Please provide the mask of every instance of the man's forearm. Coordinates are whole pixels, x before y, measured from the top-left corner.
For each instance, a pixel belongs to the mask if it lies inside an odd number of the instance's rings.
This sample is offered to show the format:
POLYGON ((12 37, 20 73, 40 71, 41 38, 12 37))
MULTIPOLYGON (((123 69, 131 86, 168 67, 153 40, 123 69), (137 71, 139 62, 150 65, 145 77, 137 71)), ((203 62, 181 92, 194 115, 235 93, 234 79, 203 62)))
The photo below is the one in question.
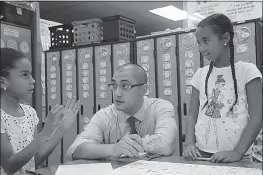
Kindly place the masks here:
POLYGON ((143 145, 146 152, 157 154, 166 155, 172 155, 175 150, 175 139, 169 142, 163 135, 156 134, 154 135, 148 136, 148 135, 142 139, 143 141, 143 145))
POLYGON ((239 153, 244 155, 252 143, 253 143, 259 132, 262 127, 262 121, 255 120, 251 119, 252 120, 249 120, 247 125, 243 132, 243 133, 237 145, 234 150, 239 153))
POLYGON ((82 143, 81 145, 77 147, 77 148, 73 154, 72 156, 73 160, 80 159, 100 159, 112 157, 112 155, 111 151, 114 144, 100 144, 86 143, 82 143))

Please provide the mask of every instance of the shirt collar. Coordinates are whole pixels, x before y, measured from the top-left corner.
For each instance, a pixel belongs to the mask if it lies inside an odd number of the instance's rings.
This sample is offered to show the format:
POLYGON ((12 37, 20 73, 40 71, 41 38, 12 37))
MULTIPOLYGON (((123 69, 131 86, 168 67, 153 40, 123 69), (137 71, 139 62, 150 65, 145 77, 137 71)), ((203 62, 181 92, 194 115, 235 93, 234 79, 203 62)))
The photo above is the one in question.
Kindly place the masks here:
POLYGON ((143 101, 144 99, 142 106, 141 107, 133 116, 140 121, 142 121, 144 118, 146 110, 146 102, 147 98, 146 100, 147 97, 144 97, 143 101))
MULTIPOLYGON (((141 107, 133 116, 140 121, 142 121, 144 118, 146 110, 146 105, 148 97, 144 96, 143 103, 143 105, 141 107)), ((125 121, 131 116, 121 111, 117 111, 119 112, 119 115, 120 113, 122 117, 125 121)))

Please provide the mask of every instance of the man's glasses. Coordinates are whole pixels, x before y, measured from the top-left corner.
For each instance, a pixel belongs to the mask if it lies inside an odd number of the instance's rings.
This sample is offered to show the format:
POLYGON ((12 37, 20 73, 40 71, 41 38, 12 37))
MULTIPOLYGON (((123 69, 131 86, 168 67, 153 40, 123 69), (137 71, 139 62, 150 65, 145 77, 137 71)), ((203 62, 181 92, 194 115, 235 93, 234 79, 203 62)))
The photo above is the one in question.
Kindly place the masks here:
POLYGON ((131 90, 133 88, 137 86, 140 86, 146 84, 144 83, 132 85, 127 83, 122 83, 119 85, 118 84, 114 83, 111 83, 107 85, 111 88, 112 91, 116 91, 118 87, 118 85, 120 89, 125 92, 127 92, 131 90))

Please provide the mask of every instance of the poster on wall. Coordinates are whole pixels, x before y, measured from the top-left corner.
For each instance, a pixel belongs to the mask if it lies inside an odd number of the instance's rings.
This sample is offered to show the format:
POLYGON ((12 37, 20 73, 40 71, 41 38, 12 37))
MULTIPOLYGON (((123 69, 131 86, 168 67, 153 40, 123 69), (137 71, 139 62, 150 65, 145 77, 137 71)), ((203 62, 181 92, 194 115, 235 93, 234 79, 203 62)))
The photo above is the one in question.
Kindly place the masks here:
POLYGON ((226 15, 230 18, 232 22, 236 22, 241 21, 254 19, 263 17, 262 16, 262 4, 263 2, 243 1, 236 1, 229 2, 207 1, 202 1, 196 0, 198 1, 185 2, 187 3, 185 11, 186 10, 187 10, 189 17, 187 23, 187 27, 192 28, 196 27, 197 23, 198 23, 196 19, 201 19, 205 17, 209 16, 215 13, 222 13, 226 15))

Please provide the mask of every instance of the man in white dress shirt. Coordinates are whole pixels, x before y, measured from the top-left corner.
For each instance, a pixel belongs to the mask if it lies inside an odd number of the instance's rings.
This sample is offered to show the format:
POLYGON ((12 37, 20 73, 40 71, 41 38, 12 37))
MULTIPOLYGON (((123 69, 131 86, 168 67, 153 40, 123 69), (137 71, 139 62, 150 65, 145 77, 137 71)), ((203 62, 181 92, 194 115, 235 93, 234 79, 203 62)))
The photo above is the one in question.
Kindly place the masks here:
POLYGON ((114 104, 100 110, 95 114, 87 125, 82 133, 78 135, 76 139, 69 149, 67 155, 71 160, 82 159, 99 159, 113 157, 119 157, 122 155, 126 155, 130 157, 138 156, 140 152, 154 153, 164 155, 172 155, 175 149, 175 139, 177 132, 177 125, 175 119, 174 107, 170 102, 162 99, 154 98, 149 98, 145 96, 147 88, 147 76, 145 70, 139 65, 129 63, 118 67, 109 86, 113 93, 114 104))

